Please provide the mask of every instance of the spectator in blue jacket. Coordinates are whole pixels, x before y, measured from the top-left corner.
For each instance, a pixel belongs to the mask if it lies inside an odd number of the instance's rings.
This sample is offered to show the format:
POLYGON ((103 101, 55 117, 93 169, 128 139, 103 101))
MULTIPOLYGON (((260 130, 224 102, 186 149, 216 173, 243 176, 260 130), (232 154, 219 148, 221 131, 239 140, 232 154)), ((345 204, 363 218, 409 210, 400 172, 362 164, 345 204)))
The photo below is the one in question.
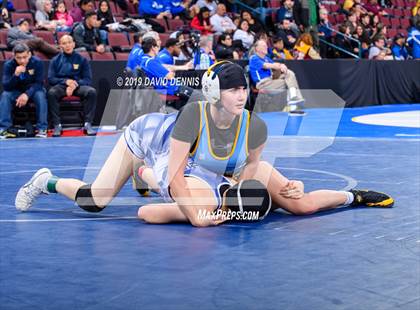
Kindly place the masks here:
POLYGON ((13 107, 20 108, 25 107, 30 99, 34 101, 36 108, 37 122, 36 127, 38 131, 36 137, 47 138, 48 114, 48 106, 44 87, 43 86, 44 71, 42 61, 36 57, 32 56, 29 47, 23 43, 17 43, 13 49, 14 57, 4 63, 2 82, 4 90, 1 96, 0 103, 0 134, 4 137, 10 136, 7 131, 12 125, 11 115, 13 107))
POLYGON ((166 1, 164 0, 142 0, 140 2, 138 10, 139 10, 139 15, 144 18, 152 18, 163 19, 164 17, 171 18, 172 18, 170 7, 166 1))
POLYGON ((407 42, 411 48, 412 50, 411 54, 414 60, 415 59, 420 59, 420 18, 418 18, 418 15, 414 17, 412 17, 411 22, 412 26, 409 31, 408 36, 407 42))
POLYGON ((171 14, 175 19, 179 17, 180 18, 184 20, 186 20, 188 16, 187 15, 186 10, 187 4, 190 2, 185 3, 181 0, 166 0, 166 6, 168 10, 168 7, 171 14))
POLYGON ((161 41, 158 33, 154 31, 149 31, 145 33, 140 32, 134 36, 134 40, 139 43, 135 44, 133 48, 130 52, 127 63, 126 68, 130 70, 135 73, 136 68, 140 68, 141 61, 144 54, 141 44, 142 42, 148 38, 152 38, 155 39, 160 49, 161 45, 161 41))
POLYGON ((52 59, 49 66, 48 81, 51 87, 48 92, 48 101, 51 118, 52 123, 54 127, 53 136, 56 137, 60 136, 62 131, 59 114, 60 100, 66 96, 75 96, 80 97, 84 108, 84 114, 85 118, 84 131, 87 135, 95 135, 95 131, 92 128, 92 124, 95 114, 97 93, 95 89, 91 87, 92 81, 92 75, 89 62, 79 54, 74 51, 75 43, 70 35, 66 35, 61 38, 59 42, 62 52, 52 59))
POLYGON ((407 49, 405 45, 406 41, 404 34, 397 34, 395 38, 392 46, 391 49, 393 57, 396 60, 405 60, 407 59, 409 55, 407 49))
POLYGON ((175 77, 175 71, 165 68, 165 67, 156 56, 159 51, 159 46, 154 38, 148 38, 143 41, 143 48, 144 54, 141 61, 141 68, 150 81, 145 82, 151 84, 157 92, 167 95, 174 95, 179 97, 186 102, 192 94, 192 89, 188 87, 179 84, 175 77))
POLYGON ((175 65, 175 57, 177 57, 180 55, 181 51, 178 40, 174 38, 169 38, 165 44, 165 48, 160 51, 157 56, 157 57, 162 64, 168 69, 173 71, 184 70, 188 70, 193 68, 193 62, 191 61, 187 63, 184 65, 175 65))

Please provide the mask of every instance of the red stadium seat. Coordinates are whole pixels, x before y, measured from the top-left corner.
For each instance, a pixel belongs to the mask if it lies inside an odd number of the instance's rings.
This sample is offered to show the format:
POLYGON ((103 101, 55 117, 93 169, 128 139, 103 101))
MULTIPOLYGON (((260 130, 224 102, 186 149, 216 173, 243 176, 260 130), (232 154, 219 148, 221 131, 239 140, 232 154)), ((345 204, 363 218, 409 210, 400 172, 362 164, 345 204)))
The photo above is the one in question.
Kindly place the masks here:
POLYGON ((174 31, 178 30, 180 27, 184 26, 184 22, 180 19, 176 19, 172 20, 168 20, 169 24, 169 30, 174 31))
POLYGON ((161 40, 161 46, 164 47, 166 43, 170 36, 170 34, 166 33, 160 33, 159 36, 161 40))
POLYGON ((65 35, 70 33, 66 32, 58 32, 56 33, 57 37, 57 42, 59 42, 62 36, 63 36, 65 35))
POLYGON ((4 59, 9 60, 7 59, 11 59, 15 56, 14 55, 12 51, 4 51, 4 59))
POLYGON ((122 50, 130 50, 131 48, 130 43, 125 33, 111 32, 109 33, 108 34, 108 40, 109 44, 113 49, 122 50))
POLYGON ((0 49, 7 49, 7 32, 9 31, 5 30, 1 30, 0 33, 0 49))
POLYGON ((54 36, 52 32, 50 31, 33 31, 33 34, 38 37, 43 39, 46 42, 50 44, 55 45, 56 44, 54 36))
POLYGON ((345 22, 346 18, 347 17, 343 14, 339 14, 337 15, 336 16, 336 20, 338 24, 341 24, 345 22))
POLYGON ((392 14, 396 17, 403 17, 404 15, 404 13, 402 9, 394 9, 392 14))
POLYGON ((81 52, 78 52, 81 56, 89 60, 91 60, 91 58, 89 52, 79 51, 81 52))
POLYGON ((4 55, 2 51, 0 51, 0 60, 3 61, 4 59, 4 55))
POLYGON ((128 9, 128 13, 132 15, 137 15, 138 13, 135 7, 131 1, 127 1, 128 9))
POLYGON ((32 14, 30 13, 24 13, 12 12, 11 14, 11 18, 13 25, 16 25, 16 23, 19 19, 23 18, 27 18, 30 22, 30 26, 34 26, 34 19, 32 14))
POLYGON ((380 16, 379 19, 381 23, 385 26, 389 27, 391 24, 391 23, 388 17, 384 16, 380 16))
POLYGON ((385 8, 384 11, 389 15, 393 15, 393 9, 389 8, 385 8))
POLYGON ((19 12, 26 12, 30 11, 30 9, 26 0, 13 0, 13 5, 16 11, 19 12))
POLYGON ((92 52, 92 60, 105 61, 109 61, 114 60, 114 57, 112 53, 111 52, 107 52, 103 53, 92 52))
POLYGON ((118 60, 123 61, 127 61, 128 59, 129 54, 127 53, 115 53, 115 59, 118 60))
POLYGON ((338 12, 340 9, 340 5, 332 4, 334 5, 330 5, 330 7, 331 11, 329 12, 338 12))
POLYGON ((395 37, 397 34, 397 30, 395 29, 388 29, 387 32, 387 38, 391 38, 391 39, 395 37))
POLYGON ((403 34, 406 38, 408 34, 408 31, 405 29, 399 29, 399 33, 403 34))
POLYGON ((269 3, 270 8, 280 8, 282 5, 282 1, 280 0, 270 0, 269 3))
POLYGON ((403 12, 404 12, 404 16, 407 18, 410 18, 408 17, 412 16, 412 12, 411 9, 404 9, 403 12))
POLYGON ((400 26, 400 22, 399 18, 391 18, 391 28, 398 29, 400 26))
POLYGON ((400 24, 402 29, 408 29, 410 26, 410 20, 405 18, 404 18, 400 20, 400 24))
POLYGON ((64 0, 66 7, 68 12, 75 6, 73 0, 64 0))

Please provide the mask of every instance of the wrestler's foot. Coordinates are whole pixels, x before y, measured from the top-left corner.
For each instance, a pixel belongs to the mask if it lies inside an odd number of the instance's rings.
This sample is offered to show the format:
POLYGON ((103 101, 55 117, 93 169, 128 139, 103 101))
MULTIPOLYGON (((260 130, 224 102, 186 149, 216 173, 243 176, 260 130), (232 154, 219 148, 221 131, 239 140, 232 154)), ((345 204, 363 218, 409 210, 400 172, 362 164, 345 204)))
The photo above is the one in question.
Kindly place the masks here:
POLYGON ((393 198, 385 193, 377 192, 369 190, 356 190, 354 189, 349 191, 354 194, 354 202, 349 206, 357 206, 361 205, 369 207, 378 207, 389 208, 393 206, 394 202, 393 198))
POLYGON ((17 210, 23 211, 27 211, 32 205, 34 201, 41 193, 48 194, 47 185, 48 179, 53 176, 51 172, 48 168, 42 168, 36 172, 28 182, 20 188, 16 196, 15 201, 15 206, 17 210))
POLYGON ((138 193, 142 196, 145 197, 149 196, 150 192, 150 189, 147 183, 145 181, 144 182, 140 176, 145 166, 141 166, 137 169, 135 169, 135 170, 132 177, 133 186, 138 193))

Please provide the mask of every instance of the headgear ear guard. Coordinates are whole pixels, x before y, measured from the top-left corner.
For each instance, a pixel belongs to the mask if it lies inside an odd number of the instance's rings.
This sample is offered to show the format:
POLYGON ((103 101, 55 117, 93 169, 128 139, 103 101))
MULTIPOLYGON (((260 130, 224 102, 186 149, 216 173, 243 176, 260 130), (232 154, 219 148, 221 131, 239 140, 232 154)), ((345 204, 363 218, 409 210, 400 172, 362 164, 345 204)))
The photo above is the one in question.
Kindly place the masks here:
POLYGON ((208 70, 203 74, 202 79, 202 90, 203 94, 208 102, 212 104, 216 104, 220 99, 220 83, 219 79, 218 74, 227 64, 233 64, 232 62, 224 60, 217 62, 208 68, 208 70))

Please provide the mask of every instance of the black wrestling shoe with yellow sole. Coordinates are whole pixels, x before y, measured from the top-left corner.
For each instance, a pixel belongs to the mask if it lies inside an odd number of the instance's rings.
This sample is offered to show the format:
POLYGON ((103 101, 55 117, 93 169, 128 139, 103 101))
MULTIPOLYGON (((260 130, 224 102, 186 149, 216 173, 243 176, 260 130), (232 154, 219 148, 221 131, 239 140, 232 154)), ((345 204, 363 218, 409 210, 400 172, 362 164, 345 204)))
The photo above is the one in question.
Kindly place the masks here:
POLYGON ((354 194, 354 202, 349 206, 363 206, 372 207, 389 208, 394 205, 394 199, 390 196, 384 193, 368 190, 356 190, 354 189, 349 191, 354 194))

